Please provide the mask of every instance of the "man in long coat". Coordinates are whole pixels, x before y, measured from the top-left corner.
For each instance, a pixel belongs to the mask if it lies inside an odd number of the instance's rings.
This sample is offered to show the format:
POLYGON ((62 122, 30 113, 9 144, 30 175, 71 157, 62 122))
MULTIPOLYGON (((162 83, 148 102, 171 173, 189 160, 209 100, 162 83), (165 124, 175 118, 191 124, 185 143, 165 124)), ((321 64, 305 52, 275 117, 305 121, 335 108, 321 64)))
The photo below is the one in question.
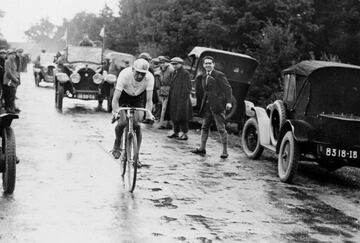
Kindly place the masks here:
POLYGON ((189 129, 188 123, 192 118, 192 109, 190 97, 191 88, 192 88, 190 75, 188 71, 183 68, 183 61, 180 57, 175 57, 171 59, 171 63, 174 67, 175 70, 172 77, 170 85, 169 103, 168 110, 170 118, 174 125, 173 134, 168 136, 170 138, 176 138, 180 140, 187 140, 188 138, 187 134, 189 129), (183 132, 181 136, 179 136, 179 131, 183 132))

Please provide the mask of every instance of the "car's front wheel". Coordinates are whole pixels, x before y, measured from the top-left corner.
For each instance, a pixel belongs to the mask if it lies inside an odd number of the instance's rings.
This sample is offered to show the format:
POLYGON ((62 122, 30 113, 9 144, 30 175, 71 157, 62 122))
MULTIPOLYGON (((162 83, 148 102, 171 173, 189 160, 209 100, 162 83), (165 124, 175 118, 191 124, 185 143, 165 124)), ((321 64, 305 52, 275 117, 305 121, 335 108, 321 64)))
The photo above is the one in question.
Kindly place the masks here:
POLYGON ((300 157, 300 151, 299 146, 297 142, 294 138, 292 131, 288 131, 282 139, 278 156, 278 175, 280 179, 282 182, 291 183, 297 171, 299 161, 300 157))
POLYGON ((242 134, 241 139, 242 137, 242 147, 244 152, 248 158, 253 159, 258 159, 261 155, 263 151, 263 146, 261 146, 260 141, 259 129, 258 124, 256 118, 251 118, 246 121, 246 122, 243 128, 242 134))

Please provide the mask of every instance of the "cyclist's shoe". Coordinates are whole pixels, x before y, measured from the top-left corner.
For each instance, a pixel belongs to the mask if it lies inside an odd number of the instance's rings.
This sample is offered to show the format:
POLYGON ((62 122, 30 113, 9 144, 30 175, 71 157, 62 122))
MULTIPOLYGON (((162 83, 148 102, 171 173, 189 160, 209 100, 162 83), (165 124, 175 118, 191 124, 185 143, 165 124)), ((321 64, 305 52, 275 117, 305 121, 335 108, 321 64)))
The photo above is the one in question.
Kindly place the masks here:
POLYGON ((220 156, 220 158, 224 159, 228 158, 229 154, 228 156, 228 153, 222 153, 220 156))
POLYGON ((115 159, 119 159, 121 155, 121 150, 119 149, 113 149, 111 152, 114 158, 115 159))

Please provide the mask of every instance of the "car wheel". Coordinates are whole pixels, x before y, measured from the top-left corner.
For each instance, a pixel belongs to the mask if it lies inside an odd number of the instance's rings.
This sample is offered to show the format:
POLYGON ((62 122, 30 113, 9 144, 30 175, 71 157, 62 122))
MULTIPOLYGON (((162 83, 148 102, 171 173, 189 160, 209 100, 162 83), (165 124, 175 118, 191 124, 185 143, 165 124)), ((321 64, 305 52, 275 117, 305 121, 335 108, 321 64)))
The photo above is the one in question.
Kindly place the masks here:
POLYGON ((11 127, 5 127, 3 130, 3 148, 2 146, 5 162, 5 167, 4 171, 2 175, 4 194, 12 194, 15 188, 16 176, 16 162, 17 160, 16 155, 16 151, 15 136, 13 131, 11 127))
POLYGON ((263 151, 263 146, 261 146, 260 141, 259 131, 258 124, 256 118, 249 118, 251 119, 247 120, 243 128, 242 134, 241 139, 242 137, 242 147, 244 152, 248 158, 253 159, 258 159, 261 155, 263 151))
POLYGON ((226 112, 225 119, 228 120, 234 115, 236 111, 238 106, 236 98, 232 95, 231 97, 231 101, 232 107, 230 110, 226 112))
POLYGON ((286 110, 284 104, 281 100, 276 100, 273 104, 273 109, 272 107, 270 117, 271 127, 271 131, 270 138, 272 145, 276 146, 278 141, 279 135, 281 128, 285 122, 286 118, 286 110))
POLYGON ((283 138, 281 142, 280 148, 278 156, 278 173, 279 177, 282 182, 291 183, 292 180, 297 170, 300 157, 300 153, 298 143, 296 142, 292 133, 292 131, 288 131, 283 138))

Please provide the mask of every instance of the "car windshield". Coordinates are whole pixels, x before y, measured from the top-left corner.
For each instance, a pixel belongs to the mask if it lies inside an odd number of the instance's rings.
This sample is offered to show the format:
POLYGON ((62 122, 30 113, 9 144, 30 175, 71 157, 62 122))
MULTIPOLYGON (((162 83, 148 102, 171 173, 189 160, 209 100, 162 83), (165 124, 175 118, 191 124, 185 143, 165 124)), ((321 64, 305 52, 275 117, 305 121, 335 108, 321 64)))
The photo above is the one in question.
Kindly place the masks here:
POLYGON ((360 111, 359 107, 360 101, 360 69, 331 68, 333 69, 328 69, 320 70, 310 76, 310 81, 311 85, 310 92, 310 101, 308 107, 308 114, 314 114, 324 113, 327 114, 338 114, 360 116, 360 111))
POLYGON ((41 53, 40 56, 40 65, 43 66, 53 65, 54 58, 56 54, 54 53, 41 53))
POLYGON ((74 62, 85 62, 96 63, 100 64, 102 59, 102 49, 97 47, 87 47, 73 46, 69 46, 67 52, 67 61, 71 63, 74 62))

